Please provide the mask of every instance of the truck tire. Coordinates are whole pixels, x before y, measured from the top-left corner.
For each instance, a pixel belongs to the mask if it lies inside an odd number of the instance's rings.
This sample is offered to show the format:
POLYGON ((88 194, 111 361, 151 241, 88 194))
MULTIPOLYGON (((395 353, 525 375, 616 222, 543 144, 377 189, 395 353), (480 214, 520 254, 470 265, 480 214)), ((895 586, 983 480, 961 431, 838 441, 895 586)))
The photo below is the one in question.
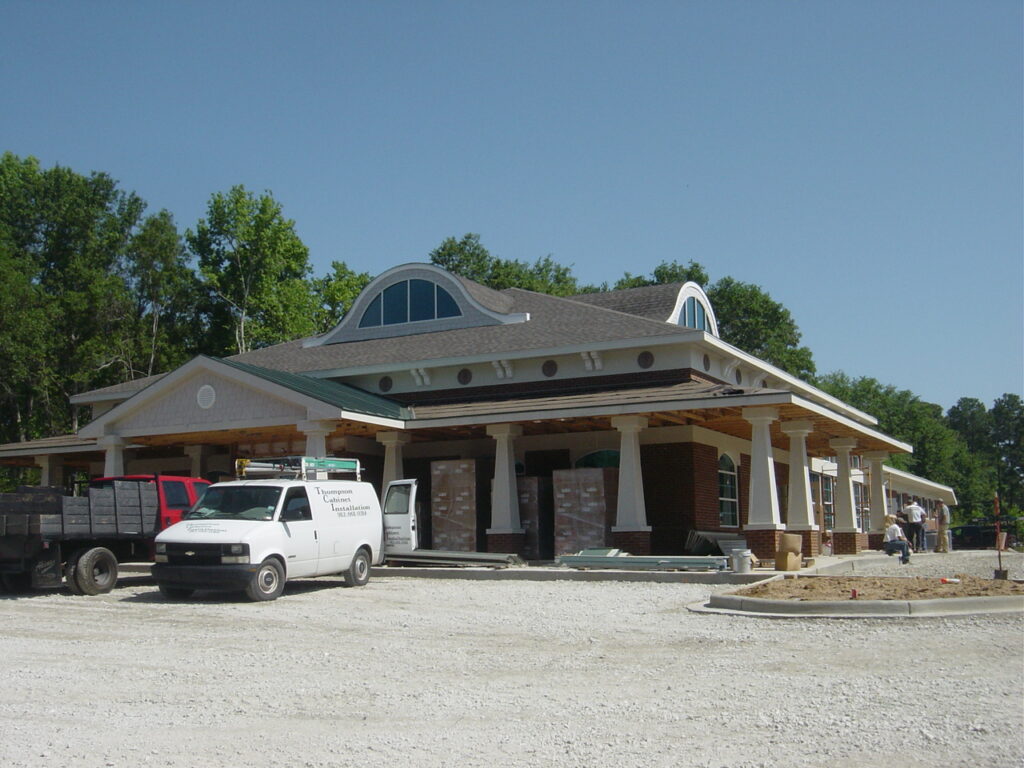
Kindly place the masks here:
POLYGON ((365 585, 370 580, 370 556, 369 551, 365 548, 360 548, 355 554, 349 567, 344 575, 344 579, 347 586, 352 587, 357 587, 365 585))
POLYGON ((275 600, 283 591, 285 580, 284 571, 280 561, 272 557, 263 561, 245 589, 246 596, 253 601, 268 601, 275 600))
POLYGON ((70 592, 75 595, 82 595, 83 593, 77 582, 77 565, 79 560, 84 552, 84 550, 76 550, 70 554, 66 561, 64 569, 65 584, 70 592))
POLYGON ((84 552, 78 561, 75 571, 75 577, 77 585, 85 595, 94 595, 110 592, 116 585, 118 574, 118 566, 117 559, 111 551, 103 547, 95 547, 84 552))
POLYGON ((172 600, 181 600, 189 598, 193 594, 195 590, 190 588, 169 586, 162 584, 158 584, 158 588, 161 594, 166 598, 172 600))

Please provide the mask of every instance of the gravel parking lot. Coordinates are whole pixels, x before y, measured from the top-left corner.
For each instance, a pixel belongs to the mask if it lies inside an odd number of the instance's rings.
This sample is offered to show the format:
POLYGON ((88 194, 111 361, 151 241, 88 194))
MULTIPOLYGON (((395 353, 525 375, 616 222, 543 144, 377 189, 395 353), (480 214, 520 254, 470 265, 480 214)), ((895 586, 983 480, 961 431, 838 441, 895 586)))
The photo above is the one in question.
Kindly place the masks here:
MULTIPOLYGON (((7 766, 348 766, 368 763, 417 766, 764 766, 1018 766, 1024 763, 1024 619, 1017 615, 902 620, 779 620, 689 613, 686 606, 723 587, 689 584, 547 581, 474 581, 388 577, 353 590, 330 578, 290 584, 281 600, 263 605, 214 594, 181 603, 165 602, 148 579, 130 579, 108 596, 75 597, 65 592, 0 598, 0 725, 0 764, 7 766)), ((968 553, 956 553, 960 569, 972 559, 968 553)))

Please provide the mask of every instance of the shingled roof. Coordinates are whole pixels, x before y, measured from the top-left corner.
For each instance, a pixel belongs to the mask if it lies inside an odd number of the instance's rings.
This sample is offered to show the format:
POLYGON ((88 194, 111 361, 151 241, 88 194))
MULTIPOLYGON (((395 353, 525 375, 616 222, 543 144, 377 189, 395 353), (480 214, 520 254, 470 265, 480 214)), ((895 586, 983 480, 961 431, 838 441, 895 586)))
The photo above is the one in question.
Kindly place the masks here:
POLYGON ((614 291, 590 293, 573 296, 571 300, 621 312, 664 322, 668 319, 674 310, 676 301, 683 283, 676 283, 654 285, 614 291))
MULTIPOLYGON (((529 314, 530 320, 522 323, 457 329, 380 339, 305 347, 300 340, 251 351, 228 359, 283 371, 310 372, 379 366, 423 364, 435 360, 547 350, 628 339, 653 338, 686 335, 694 331, 640 314, 627 312, 575 298, 561 298, 514 288, 500 292, 512 302, 508 311, 529 314)), ((666 285, 628 291, 632 296, 622 305, 652 314, 665 305, 666 285)))

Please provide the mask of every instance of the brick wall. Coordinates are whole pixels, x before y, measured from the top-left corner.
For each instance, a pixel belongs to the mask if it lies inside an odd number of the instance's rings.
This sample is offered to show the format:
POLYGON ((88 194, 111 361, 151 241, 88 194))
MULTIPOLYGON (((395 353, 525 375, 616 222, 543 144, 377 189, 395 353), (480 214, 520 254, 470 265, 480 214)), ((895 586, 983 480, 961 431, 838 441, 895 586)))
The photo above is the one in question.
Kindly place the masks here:
POLYGON ((488 534, 487 536, 487 551, 494 553, 509 553, 527 557, 524 551, 525 547, 525 534, 510 534, 506 533, 498 534, 488 534))
POLYGON ((691 444, 693 491, 692 498, 694 527, 699 530, 720 530, 718 472, 718 451, 715 447, 702 444, 691 444))
POLYGON ((611 533, 612 546, 619 549, 630 553, 630 554, 639 556, 651 554, 651 534, 647 532, 630 531, 616 532, 611 533))

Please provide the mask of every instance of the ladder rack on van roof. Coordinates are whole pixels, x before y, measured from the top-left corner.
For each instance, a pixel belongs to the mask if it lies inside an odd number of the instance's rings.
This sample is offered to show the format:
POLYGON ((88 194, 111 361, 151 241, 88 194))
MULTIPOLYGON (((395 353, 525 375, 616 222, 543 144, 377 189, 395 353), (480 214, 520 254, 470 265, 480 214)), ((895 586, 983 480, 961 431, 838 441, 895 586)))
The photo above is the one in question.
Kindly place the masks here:
POLYGON ((334 458, 319 458, 304 456, 278 457, 254 459, 236 459, 236 475, 239 479, 272 478, 305 480, 332 479, 330 475, 345 474, 354 474, 357 482, 361 479, 361 468, 358 459, 334 458))

